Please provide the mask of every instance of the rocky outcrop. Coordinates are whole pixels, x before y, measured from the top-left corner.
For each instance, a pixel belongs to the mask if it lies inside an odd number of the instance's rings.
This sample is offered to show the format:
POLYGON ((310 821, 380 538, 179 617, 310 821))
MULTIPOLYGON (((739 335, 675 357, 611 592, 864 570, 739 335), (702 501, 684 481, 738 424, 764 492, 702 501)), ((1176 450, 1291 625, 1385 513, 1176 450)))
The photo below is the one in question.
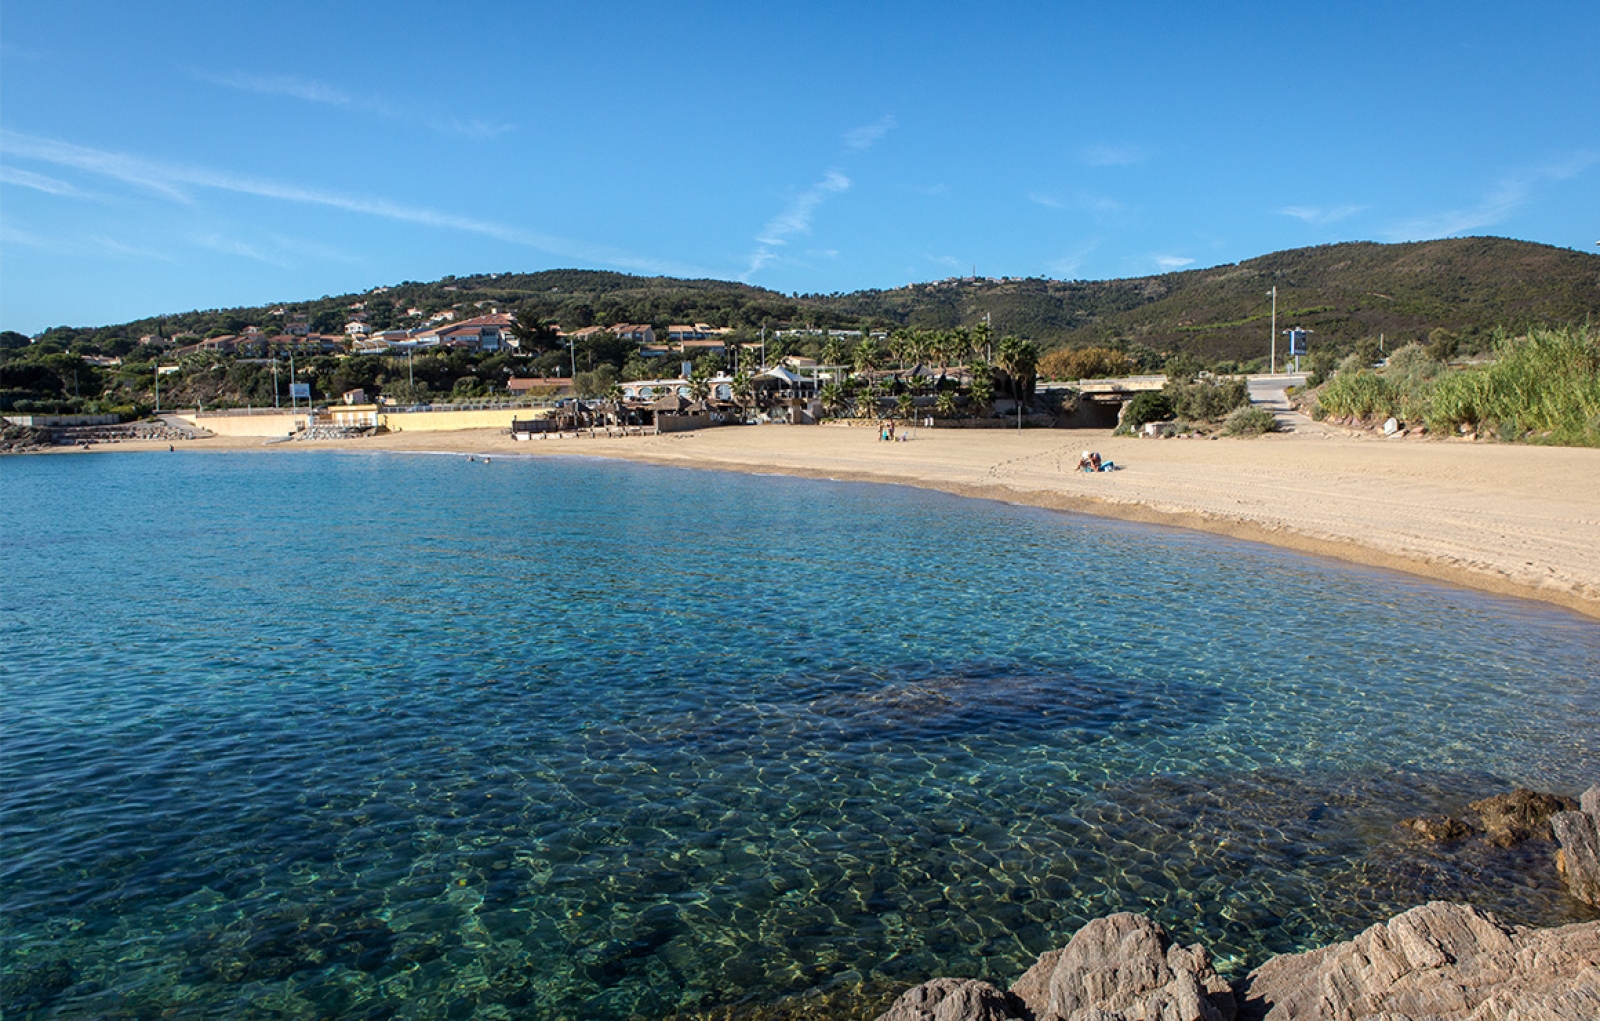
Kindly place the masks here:
POLYGON ((1178 947, 1160 925, 1139 914, 1119 913, 1092 921, 1077 932, 1065 948, 1044 954, 1005 994, 984 982, 937 979, 906 992, 878 1021, 999 1021, 1016 1018, 1025 1021, 1234 1021, 1236 1011, 1232 988, 1214 971, 1209 954, 1201 946, 1178 947), (980 1012, 962 1012, 968 1001, 980 1012))
POLYGON ((1137 914, 1116 914, 1090 922, 1062 949, 1045 953, 1008 991, 974 980, 937 979, 906 992, 879 1021, 1236 1021, 1398 1021, 1593 1021, 1600 1016, 1600 921, 1542 930, 1513 926, 1469 906, 1435 902, 1406 912, 1347 941, 1305 953, 1273 958, 1233 989, 1216 974, 1204 948, 1177 946, 1157 923, 1137 914))
POLYGON ((1542 931, 1510 926, 1473 907, 1435 902, 1403 913, 1387 923, 1372 926, 1353 940, 1310 952, 1273 958, 1245 979, 1241 1017, 1247 1021, 1355 1021, 1374 1017, 1394 1021, 1497 1021, 1510 1018, 1588 1021, 1600 1016, 1600 923, 1585 923, 1542 931))
POLYGON ((1593 906, 1600 907, 1600 783, 1584 793, 1581 799, 1581 810, 1557 813, 1550 820, 1554 834, 1561 846, 1558 863, 1573 897, 1593 906))
POLYGON ((878 1021, 1015 1021, 1024 1017, 1019 1004, 1011 996, 988 983, 976 980, 940 978, 922 984, 904 993, 878 1021))
POLYGON ((1549 820, 1555 813, 1579 808, 1578 803, 1567 797, 1519 788, 1508 794, 1502 794, 1471 803, 1468 807, 1478 813, 1487 836, 1491 842, 1503 847, 1511 847, 1531 839, 1554 839, 1549 820))

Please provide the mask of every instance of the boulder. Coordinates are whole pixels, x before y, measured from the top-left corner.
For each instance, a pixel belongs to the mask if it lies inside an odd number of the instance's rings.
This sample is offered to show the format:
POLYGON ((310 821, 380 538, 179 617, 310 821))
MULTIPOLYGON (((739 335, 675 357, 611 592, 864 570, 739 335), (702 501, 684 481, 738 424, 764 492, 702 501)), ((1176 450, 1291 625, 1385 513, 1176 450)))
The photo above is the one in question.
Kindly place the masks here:
POLYGON ((1230 985, 1215 973, 1208 952, 1197 945, 1186 948, 1174 944, 1163 928, 1145 916, 1122 912, 1092 921, 1077 932, 1065 948, 1044 954, 1009 990, 1036 1021, 1234 1021, 1235 1004, 1230 985))
POLYGON ((1449 816, 1435 815, 1428 815, 1404 819, 1398 824, 1430 842, 1451 842, 1458 841, 1472 835, 1476 830, 1469 824, 1449 816))
POLYGON ((1301 954, 1276 957, 1251 973, 1244 982, 1240 1016, 1247 1021, 1351 1021, 1380 1018, 1395 1021, 1496 1021, 1503 1019, 1575 1021, 1600 1017, 1600 924, 1585 923, 1538 931, 1509 925, 1470 906, 1433 902, 1371 927, 1352 940, 1301 954))
POLYGON ((1024 1017, 1011 996, 986 982, 967 979, 937 978, 913 988, 900 996, 885 1014, 881 1015, 877 1021, 1016 1021, 1024 1017))
POLYGON ((1580 805, 1571 798, 1519 788, 1510 793, 1495 796, 1469 804, 1469 808, 1478 813, 1489 840, 1501 847, 1511 847, 1531 839, 1554 839, 1549 821, 1551 816, 1558 812, 1577 809, 1580 805))
POLYGON ((1572 896, 1592 906, 1600 907, 1600 784, 1596 784, 1583 794, 1581 801, 1582 810, 1555 813, 1549 820, 1554 833, 1561 846, 1558 862, 1572 896))

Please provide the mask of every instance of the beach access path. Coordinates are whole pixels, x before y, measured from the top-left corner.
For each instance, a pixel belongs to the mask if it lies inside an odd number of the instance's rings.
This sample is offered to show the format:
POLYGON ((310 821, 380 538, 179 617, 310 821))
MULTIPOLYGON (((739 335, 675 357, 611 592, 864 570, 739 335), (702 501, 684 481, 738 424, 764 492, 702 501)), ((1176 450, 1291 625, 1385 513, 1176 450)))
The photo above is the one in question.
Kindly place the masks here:
MULTIPOLYGON (((719 427, 661 436, 515 441, 498 430, 394 434, 357 440, 283 443, 262 449, 258 440, 205 439, 180 444, 179 450, 260 449, 276 452, 314 449, 407 450, 504 455, 574 455, 608 457, 695 468, 907 484, 963 495, 1208 531, 1426 576, 1493 592, 1540 599, 1600 618, 1600 449, 1550 447, 1354 433, 1322 426, 1248 439, 1114 437, 1102 430, 913 429, 907 442, 882 442, 871 426, 779 426, 719 427), (1084 449, 1096 450, 1122 470, 1090 475, 1072 470, 1084 449)), ((106 449, 138 449, 136 443, 106 449)))

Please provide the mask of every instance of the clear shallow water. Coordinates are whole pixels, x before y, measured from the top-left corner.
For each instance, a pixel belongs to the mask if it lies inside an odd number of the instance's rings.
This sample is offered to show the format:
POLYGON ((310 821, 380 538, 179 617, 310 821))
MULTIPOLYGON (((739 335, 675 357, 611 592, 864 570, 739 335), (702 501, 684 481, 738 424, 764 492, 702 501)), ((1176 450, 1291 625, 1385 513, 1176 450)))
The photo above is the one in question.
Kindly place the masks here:
POLYGON ((1575 793, 1595 778, 1600 749, 1600 627, 1572 615, 1241 543, 901 489, 576 461, 296 453, 15 458, 0 461, 4 715, 0 764, 0 899, 7 1017, 621 1018, 753 1009, 820 988, 835 1011, 868 1010, 905 985, 939 973, 1010 978, 1092 916, 1146 910, 1236 967, 1337 938, 1432 896, 1473 901, 1523 923, 1552 924, 1585 917, 1557 886, 1546 848, 1440 850, 1405 840, 1393 823, 1520 784, 1575 793))

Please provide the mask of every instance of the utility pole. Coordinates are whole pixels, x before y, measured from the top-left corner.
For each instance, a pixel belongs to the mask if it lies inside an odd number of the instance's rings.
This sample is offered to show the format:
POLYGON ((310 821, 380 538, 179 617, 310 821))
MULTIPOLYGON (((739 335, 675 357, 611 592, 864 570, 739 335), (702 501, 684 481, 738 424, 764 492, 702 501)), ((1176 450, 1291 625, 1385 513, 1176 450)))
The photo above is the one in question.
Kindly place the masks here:
POLYGON ((155 360, 155 377, 154 381, 155 387, 155 396, 156 414, 160 414, 161 410, 160 403, 159 380, 160 378, 160 359, 158 354, 155 360))
POLYGON ((274 353, 272 368, 273 368, 274 388, 274 410, 281 408, 279 393, 279 360, 274 353))
POLYGON ((1277 334, 1276 327, 1276 286, 1274 285, 1269 293, 1272 299, 1271 332, 1271 345, 1270 366, 1269 373, 1276 374, 1276 338, 1277 334))
POLYGON ((295 369, 294 356, 293 350, 291 348, 291 391, 292 413, 297 412, 297 393, 296 388, 297 374, 295 369))

